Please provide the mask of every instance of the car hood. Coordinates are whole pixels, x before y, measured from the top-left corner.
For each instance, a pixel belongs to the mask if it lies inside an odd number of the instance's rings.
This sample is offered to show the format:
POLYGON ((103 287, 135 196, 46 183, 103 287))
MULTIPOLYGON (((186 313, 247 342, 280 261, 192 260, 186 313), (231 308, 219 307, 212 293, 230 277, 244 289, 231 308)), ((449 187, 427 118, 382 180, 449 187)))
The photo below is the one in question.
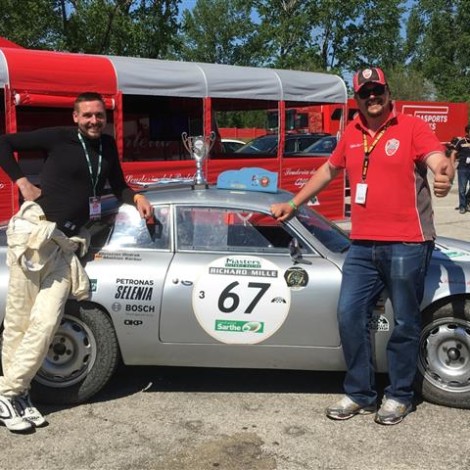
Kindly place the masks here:
POLYGON ((463 261, 470 261, 470 242, 462 240, 446 237, 437 237, 435 247, 435 255, 440 256, 438 255, 444 256, 448 258, 458 258, 463 261))

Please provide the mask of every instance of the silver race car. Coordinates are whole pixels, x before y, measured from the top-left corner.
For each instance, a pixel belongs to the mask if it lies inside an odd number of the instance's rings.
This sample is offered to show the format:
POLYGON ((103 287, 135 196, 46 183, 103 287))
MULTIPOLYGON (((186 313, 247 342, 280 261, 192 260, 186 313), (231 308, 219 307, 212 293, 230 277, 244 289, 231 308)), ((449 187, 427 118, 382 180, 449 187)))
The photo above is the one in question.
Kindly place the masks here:
MULTIPOLYGON (((345 370, 336 314, 343 262, 350 243, 347 234, 306 205, 288 223, 280 224, 271 217, 269 210, 271 203, 290 200, 291 194, 281 191, 265 192, 268 176, 251 178, 251 187, 235 184, 225 188, 173 184, 147 190, 146 195, 155 208, 155 222, 147 226, 134 208, 110 201, 106 216, 90 225, 92 244, 84 263, 90 279, 90 301, 69 301, 65 314, 42 368, 35 378, 32 391, 39 401, 56 403, 78 403, 87 400, 105 386, 121 360, 127 365, 149 365, 317 370, 345 370)), ((470 244, 452 239, 439 239, 430 265, 422 308, 423 321, 417 388, 426 400, 445 405, 470 409, 470 244)), ((374 346, 376 370, 386 372, 386 344, 395 323, 388 295, 384 291, 370 318, 369 327, 374 346)), ((7 280, 5 236, 3 231, 0 252, 0 324, 4 314, 7 280)))

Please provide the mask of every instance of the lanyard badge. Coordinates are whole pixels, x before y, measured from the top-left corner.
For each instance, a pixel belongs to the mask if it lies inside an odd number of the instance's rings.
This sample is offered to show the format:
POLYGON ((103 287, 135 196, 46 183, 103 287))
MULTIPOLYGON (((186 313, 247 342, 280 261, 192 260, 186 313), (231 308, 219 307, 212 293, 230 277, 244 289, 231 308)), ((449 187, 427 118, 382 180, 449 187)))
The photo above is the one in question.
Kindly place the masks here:
POLYGON ((101 218, 101 198, 96 195, 96 188, 99 178, 101 172, 102 156, 102 144, 100 139, 99 153, 98 158, 98 165, 96 175, 93 175, 93 171, 90 159, 86 145, 81 134, 78 132, 78 137, 84 151, 88 166, 91 181, 93 190, 93 195, 89 199, 89 214, 90 220, 97 220, 101 218))
POLYGON ((360 204, 365 204, 366 200, 367 192, 368 187, 366 181, 367 174, 370 161, 370 155, 378 143, 385 133, 390 124, 390 120, 375 138, 370 146, 368 145, 367 138, 367 134, 363 129, 363 140, 364 158, 362 168, 362 183, 357 183, 356 188, 355 203, 360 204))

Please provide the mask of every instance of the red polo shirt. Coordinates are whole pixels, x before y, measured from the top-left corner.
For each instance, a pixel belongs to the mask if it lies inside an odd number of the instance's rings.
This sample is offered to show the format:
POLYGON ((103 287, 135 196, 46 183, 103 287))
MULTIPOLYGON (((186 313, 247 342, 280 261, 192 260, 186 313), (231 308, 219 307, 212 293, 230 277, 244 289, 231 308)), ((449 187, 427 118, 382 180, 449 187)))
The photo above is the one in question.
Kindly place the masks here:
POLYGON ((345 168, 348 173, 351 189, 351 238, 359 240, 418 242, 435 239, 431 193, 427 180, 427 167, 425 161, 430 154, 439 151, 443 151, 443 147, 427 123, 416 117, 396 113, 392 112, 387 122, 388 126, 370 154, 365 181, 367 188, 365 204, 355 203, 357 184, 362 182, 362 177, 365 153, 364 148, 364 134, 367 138, 367 146, 370 148, 380 130, 372 137, 367 133, 365 121, 359 114, 347 127, 343 136, 329 160, 330 165, 335 168, 345 168))

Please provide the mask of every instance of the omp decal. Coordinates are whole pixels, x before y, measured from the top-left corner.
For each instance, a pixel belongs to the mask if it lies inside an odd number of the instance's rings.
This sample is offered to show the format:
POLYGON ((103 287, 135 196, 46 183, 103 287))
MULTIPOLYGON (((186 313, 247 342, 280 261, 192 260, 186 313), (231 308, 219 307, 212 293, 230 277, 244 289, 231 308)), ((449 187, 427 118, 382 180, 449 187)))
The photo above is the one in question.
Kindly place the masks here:
POLYGON ((232 256, 219 258, 210 263, 199 279, 195 282, 192 295, 193 310, 200 325, 209 335, 221 342, 229 344, 255 344, 263 341, 270 337, 282 326, 289 312, 291 301, 291 293, 278 266, 268 260, 262 258, 249 256, 232 256))

